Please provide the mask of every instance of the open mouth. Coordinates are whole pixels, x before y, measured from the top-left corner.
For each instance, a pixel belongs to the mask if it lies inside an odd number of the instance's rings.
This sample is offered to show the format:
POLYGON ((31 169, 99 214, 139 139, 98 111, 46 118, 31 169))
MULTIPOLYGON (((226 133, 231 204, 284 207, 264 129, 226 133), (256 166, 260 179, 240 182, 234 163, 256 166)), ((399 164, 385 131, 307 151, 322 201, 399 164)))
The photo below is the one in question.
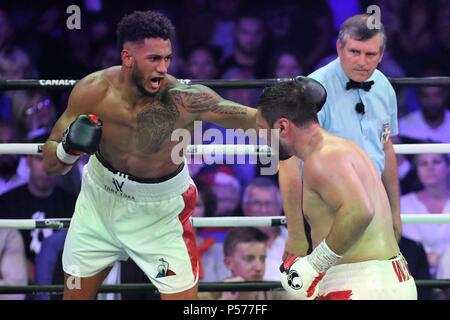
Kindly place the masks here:
POLYGON ((164 77, 155 77, 150 79, 151 87, 154 89, 158 89, 161 85, 163 78, 164 77))

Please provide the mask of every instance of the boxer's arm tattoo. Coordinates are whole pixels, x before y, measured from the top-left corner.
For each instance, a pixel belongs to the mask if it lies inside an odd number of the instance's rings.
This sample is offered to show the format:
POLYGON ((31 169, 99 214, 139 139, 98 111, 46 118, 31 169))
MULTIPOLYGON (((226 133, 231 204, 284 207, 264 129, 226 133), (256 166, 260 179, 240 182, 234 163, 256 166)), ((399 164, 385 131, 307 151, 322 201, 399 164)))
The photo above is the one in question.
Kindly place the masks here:
POLYGON ((171 96, 175 104, 183 107, 187 111, 191 113, 195 113, 212 112, 217 114, 230 115, 246 115, 247 113, 246 107, 234 102, 222 98, 212 90, 204 86, 194 85, 189 87, 180 89, 178 88, 171 90, 171 96))
POLYGON ((246 109, 242 106, 240 105, 227 100, 223 100, 223 101, 209 108, 209 111, 214 113, 232 115, 246 115, 247 113, 246 109))

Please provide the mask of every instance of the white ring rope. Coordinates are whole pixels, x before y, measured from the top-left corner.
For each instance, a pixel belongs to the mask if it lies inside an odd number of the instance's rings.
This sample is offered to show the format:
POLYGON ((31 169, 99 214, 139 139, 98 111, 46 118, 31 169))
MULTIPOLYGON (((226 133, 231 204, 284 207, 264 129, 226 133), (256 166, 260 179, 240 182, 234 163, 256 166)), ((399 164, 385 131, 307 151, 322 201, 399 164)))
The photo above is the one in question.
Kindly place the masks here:
POLYGON ((450 153, 450 143, 435 143, 433 144, 397 144, 393 145, 394 149, 397 154, 423 154, 436 153, 445 154, 450 153))
MULTIPOLYGON (((235 144, 226 145, 212 144, 207 145, 189 145, 186 150, 186 156, 195 155, 210 154, 219 155, 255 155, 262 154, 268 156, 273 154, 272 149, 267 145, 257 145, 235 144)), ((450 143, 435 143, 433 144, 395 144, 394 149, 397 154, 416 154, 435 153, 450 154, 450 143)), ((2 143, 0 146, 0 154, 32 155, 42 153, 42 148, 43 144, 21 143, 2 143)))
MULTIPOLYGON (((286 220, 284 216, 268 216, 266 217, 204 217, 192 218, 193 227, 269 227, 286 225, 286 220)), ((45 228, 61 229, 69 226, 71 218, 55 218, 53 219, 42 219, 38 220, 28 219, 0 219, 0 229, 12 229, 29 230, 45 228)), ((438 214, 427 213, 423 214, 402 214, 401 217, 402 223, 407 224, 450 224, 450 214, 438 214)))
POLYGON ((29 230, 45 228, 60 229, 68 227, 70 223, 71 219, 69 218, 56 218, 52 219, 40 219, 36 220, 32 219, 0 219, 0 229, 12 229, 29 230))
POLYGON ((283 216, 252 217, 238 217, 202 217, 192 218, 192 223, 194 227, 266 227, 275 226, 286 225, 286 218, 283 216))
POLYGON ((1 144, 0 145, 0 154, 26 155, 34 155, 42 153, 42 150, 43 144, 25 143, 3 143, 1 144))
MULTIPOLYGON (((257 227, 265 227, 286 225, 286 218, 283 216, 269 216, 265 217, 201 217, 193 218, 193 227, 246 227, 250 226, 257 227)), ((450 214, 441 214, 426 213, 422 214, 401 214, 401 221, 405 224, 443 224, 450 223, 450 214)))

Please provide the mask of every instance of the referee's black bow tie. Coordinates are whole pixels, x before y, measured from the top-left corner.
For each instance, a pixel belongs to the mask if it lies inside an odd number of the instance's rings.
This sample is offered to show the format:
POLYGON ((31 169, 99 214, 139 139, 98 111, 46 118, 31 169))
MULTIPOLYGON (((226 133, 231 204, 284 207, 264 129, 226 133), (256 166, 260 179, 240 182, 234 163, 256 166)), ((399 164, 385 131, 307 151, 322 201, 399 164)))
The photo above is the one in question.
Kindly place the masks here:
POLYGON ((369 91, 374 83, 376 83, 372 80, 373 81, 361 82, 356 82, 352 80, 349 80, 346 84, 346 90, 355 89, 362 89, 366 91, 369 91))

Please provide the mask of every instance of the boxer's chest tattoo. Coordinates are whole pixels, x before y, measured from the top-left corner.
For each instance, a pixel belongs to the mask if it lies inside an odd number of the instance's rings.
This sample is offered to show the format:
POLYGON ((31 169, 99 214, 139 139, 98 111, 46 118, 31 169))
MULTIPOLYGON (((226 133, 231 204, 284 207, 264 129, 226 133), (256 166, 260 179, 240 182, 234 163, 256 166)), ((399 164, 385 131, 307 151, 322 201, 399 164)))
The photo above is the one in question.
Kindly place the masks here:
POLYGON ((174 128, 174 126, 180 114, 176 106, 172 104, 164 104, 160 102, 154 102, 138 113, 137 118, 137 145, 140 150, 147 153, 151 153, 156 152, 160 149, 162 144, 169 138, 174 128))

